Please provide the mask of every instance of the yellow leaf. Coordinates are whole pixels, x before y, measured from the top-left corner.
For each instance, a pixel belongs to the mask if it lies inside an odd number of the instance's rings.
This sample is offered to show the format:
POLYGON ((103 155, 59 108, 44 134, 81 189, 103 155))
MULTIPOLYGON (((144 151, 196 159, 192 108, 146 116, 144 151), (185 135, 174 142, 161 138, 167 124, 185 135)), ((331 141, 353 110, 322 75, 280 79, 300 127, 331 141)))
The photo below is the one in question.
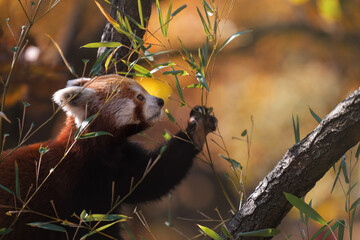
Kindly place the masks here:
POLYGON ((339 1, 340 0, 318 0, 317 3, 319 11, 319 13, 323 19, 329 22, 330 23, 332 23, 341 18, 342 13, 341 8, 339 1))
POLYGON ((171 94, 172 92, 172 88, 165 82, 157 79, 144 77, 142 78, 135 78, 139 83, 141 85, 146 89, 149 93, 150 94, 163 99, 166 102, 168 98, 171 94))

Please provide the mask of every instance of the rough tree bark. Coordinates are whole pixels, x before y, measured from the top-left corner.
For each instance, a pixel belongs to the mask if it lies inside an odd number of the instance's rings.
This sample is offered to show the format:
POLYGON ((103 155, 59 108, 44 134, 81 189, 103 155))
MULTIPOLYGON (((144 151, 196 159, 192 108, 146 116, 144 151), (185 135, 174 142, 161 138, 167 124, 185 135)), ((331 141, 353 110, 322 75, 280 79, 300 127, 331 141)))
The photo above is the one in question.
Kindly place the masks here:
MULTIPOLYGON (((130 39, 126 36, 117 32, 112 25, 108 22, 104 28, 103 34, 101 38, 101 42, 119 42, 126 46, 119 49, 117 53, 117 59, 125 58, 130 56, 130 61, 133 61, 137 59, 138 55, 137 53, 132 51, 133 47, 132 47, 130 39)), ((113 6, 111 7, 110 16, 118 22, 117 9, 119 9, 124 12, 139 23, 140 23, 140 18, 138 9, 138 5, 136 0, 112 0, 111 2, 113 6)), ((151 8, 153 0, 141 0, 142 9, 145 27, 147 26, 151 13, 151 8)), ((133 31, 139 38, 143 38, 145 31, 139 28, 134 24, 130 21, 130 26, 133 31)), ((120 62, 117 65, 117 70, 125 72, 127 71, 127 67, 124 63, 120 62)), ((98 53, 98 57, 104 52, 105 52, 107 48, 99 48, 98 53)), ((108 70, 108 73, 112 73, 115 71, 115 67, 108 70)))
MULTIPOLYGON (((357 90, 341 103, 328 115, 321 122, 308 136, 288 150, 272 171, 261 181, 255 190, 249 197, 240 210, 234 216, 227 225, 231 234, 236 237, 237 233, 276 227, 290 210, 292 206, 285 198, 283 193, 288 192, 302 198, 307 192, 313 188, 317 181, 321 179, 328 170, 340 159, 343 154, 360 141, 360 91, 357 90)), ((238 237, 235 239, 250 239, 238 237)), ((265 238, 254 238, 251 239, 263 239, 265 238)))

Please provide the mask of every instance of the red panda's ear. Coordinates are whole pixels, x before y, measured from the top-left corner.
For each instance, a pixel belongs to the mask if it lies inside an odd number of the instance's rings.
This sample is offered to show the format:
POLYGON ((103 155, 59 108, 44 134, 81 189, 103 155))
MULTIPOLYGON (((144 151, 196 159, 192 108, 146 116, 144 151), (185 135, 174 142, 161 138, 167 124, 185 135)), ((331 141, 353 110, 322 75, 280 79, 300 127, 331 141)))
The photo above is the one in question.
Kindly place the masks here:
POLYGON ((76 86, 80 86, 80 87, 85 85, 92 79, 90 78, 76 78, 78 79, 68 80, 66 87, 76 86))
POLYGON ((96 97, 96 93, 94 89, 75 86, 71 86, 60 90, 54 93, 53 98, 54 102, 64 109, 67 115, 74 117, 77 125, 80 125, 84 119, 86 115, 86 106, 89 102, 94 100, 96 97))

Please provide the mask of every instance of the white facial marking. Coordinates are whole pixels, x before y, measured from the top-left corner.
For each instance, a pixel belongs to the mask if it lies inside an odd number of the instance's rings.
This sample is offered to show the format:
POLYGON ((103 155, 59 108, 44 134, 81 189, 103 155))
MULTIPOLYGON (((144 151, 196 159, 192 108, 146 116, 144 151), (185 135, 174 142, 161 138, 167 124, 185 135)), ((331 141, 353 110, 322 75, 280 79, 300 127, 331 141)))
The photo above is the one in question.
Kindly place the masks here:
POLYGON ((62 107, 66 114, 73 117, 78 128, 85 119, 86 115, 86 106, 87 102, 94 98, 95 92, 93 89, 74 86, 70 86, 72 87, 67 87, 58 91, 53 95, 53 99, 55 103, 62 107), (69 102, 69 98, 71 99, 73 96, 73 100, 69 102))
POLYGON ((103 110, 103 114, 110 115, 108 116, 113 116, 115 126, 119 128, 124 126, 126 125, 135 124, 139 124, 140 122, 141 121, 135 119, 134 114, 134 110, 136 106, 133 100, 129 99, 115 99, 115 100, 108 103, 103 110))

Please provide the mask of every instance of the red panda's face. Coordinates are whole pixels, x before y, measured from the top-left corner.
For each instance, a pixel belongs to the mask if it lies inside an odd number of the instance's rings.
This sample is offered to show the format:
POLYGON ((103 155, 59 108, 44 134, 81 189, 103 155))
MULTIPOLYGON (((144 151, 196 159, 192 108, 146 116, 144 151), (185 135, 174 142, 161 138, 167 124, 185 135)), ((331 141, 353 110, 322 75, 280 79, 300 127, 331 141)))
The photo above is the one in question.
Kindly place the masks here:
POLYGON ((77 79, 69 81, 66 88, 59 90, 53 95, 53 99, 57 104, 63 108, 67 115, 73 117, 77 126, 80 126, 85 119, 99 112, 104 125, 111 125, 111 128, 119 129, 126 126, 133 125, 137 125, 145 127, 151 126, 160 119, 162 111, 161 110, 164 104, 163 100, 149 94, 142 86, 132 79, 122 77, 118 75, 107 75, 91 79, 77 79))

